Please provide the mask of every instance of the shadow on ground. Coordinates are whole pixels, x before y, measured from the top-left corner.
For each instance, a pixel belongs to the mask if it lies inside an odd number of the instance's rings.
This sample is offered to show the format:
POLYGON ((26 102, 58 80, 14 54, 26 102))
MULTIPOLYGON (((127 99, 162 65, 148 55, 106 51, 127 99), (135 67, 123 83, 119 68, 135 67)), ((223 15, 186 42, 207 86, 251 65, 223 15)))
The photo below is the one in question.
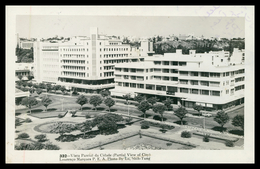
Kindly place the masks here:
POLYGON ((210 128, 215 131, 223 132, 227 130, 227 128, 223 127, 225 128, 223 128, 219 126, 214 126, 216 127, 210 128))
MULTIPOLYGON (((147 114, 146 113, 145 118, 148 118, 153 115, 147 114)), ((144 118, 144 114, 140 115, 138 117, 144 118)))
MULTIPOLYGON (((180 125, 181 125, 181 121, 180 120, 178 121, 172 122, 177 124, 180 125)), ((188 125, 188 122, 184 120, 182 122, 183 125, 188 125)))
POLYGON ((228 132, 232 134, 239 135, 240 136, 244 136, 244 134, 243 130, 229 130, 228 132))
MULTIPOLYGON (((153 119, 158 121, 162 121, 162 120, 161 116, 157 115, 155 115, 154 114, 153 119)), ((166 121, 168 119, 164 117, 163 116, 163 121, 166 121)))

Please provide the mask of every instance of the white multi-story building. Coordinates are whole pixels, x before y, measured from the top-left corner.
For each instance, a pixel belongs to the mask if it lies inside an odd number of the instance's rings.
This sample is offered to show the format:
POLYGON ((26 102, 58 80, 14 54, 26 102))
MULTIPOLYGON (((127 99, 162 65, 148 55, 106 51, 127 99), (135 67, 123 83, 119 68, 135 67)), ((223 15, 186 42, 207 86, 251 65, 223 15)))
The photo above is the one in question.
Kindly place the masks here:
POLYGON ((147 41, 142 41, 140 49, 132 48, 131 49, 130 44, 122 44, 121 40, 104 35, 98 34, 98 28, 90 28, 90 37, 82 36, 73 37, 67 42, 52 43, 40 42, 36 42, 34 46, 35 78, 37 82, 50 82, 66 86, 69 89, 88 92, 97 91, 107 88, 114 88, 114 65, 120 63, 127 63, 141 61, 150 53, 153 53, 152 43, 147 41))
POLYGON ((114 89, 110 90, 112 95, 120 97, 125 94, 131 93, 132 97, 137 94, 142 94, 148 97, 155 96, 163 101, 167 97, 173 98, 174 104, 181 104, 187 107, 191 107, 195 104, 199 104, 205 107, 221 109, 233 104, 239 104, 244 102, 245 67, 244 64, 244 52, 234 48, 234 52, 230 58, 229 56, 229 52, 223 51, 204 53, 198 53, 194 50, 190 50, 188 55, 182 54, 182 50, 176 50, 176 53, 166 53, 163 55, 156 55, 149 57, 145 57, 143 62, 127 64, 124 63, 115 65, 115 81, 117 84, 114 89))

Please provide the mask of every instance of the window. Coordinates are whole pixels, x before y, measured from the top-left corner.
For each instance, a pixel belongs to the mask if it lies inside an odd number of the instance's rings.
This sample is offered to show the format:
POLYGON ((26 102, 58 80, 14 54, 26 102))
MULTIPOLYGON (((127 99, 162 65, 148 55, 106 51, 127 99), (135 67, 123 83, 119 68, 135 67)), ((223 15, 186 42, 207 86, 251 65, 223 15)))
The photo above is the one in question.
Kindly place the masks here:
POLYGON ((201 77, 209 77, 209 73, 207 72, 201 72, 201 77))
POLYGON ((155 85, 146 84, 146 89, 150 90, 154 90, 155 89, 155 85))
POLYGON ((212 96, 220 96, 220 91, 212 91, 212 96))
POLYGON ((188 71, 180 71, 180 75, 183 76, 188 76, 188 71))
POLYGON ((200 90, 196 89, 191 89, 191 93, 194 94, 198 94, 198 91, 200 90))
POLYGON ((180 84, 188 84, 188 80, 180 80, 180 84))
POLYGON ((227 89, 226 92, 226 94, 229 94, 229 89, 227 89))
POLYGON ((100 67, 100 70, 102 70, 102 67, 100 67))
POLYGON ((102 77, 102 73, 100 73, 100 77, 102 77))
POLYGON ((180 88, 180 93, 188 93, 188 88, 180 88))
POLYGON ((179 62, 179 66, 186 66, 187 63, 185 62, 179 62))
POLYGON ((144 88, 144 84, 137 84, 137 88, 144 88))
POLYGON ((136 84, 134 83, 130 83, 130 87, 135 88, 136 88, 136 84))
POLYGON ((101 41, 99 44, 101 45, 101 41))
POLYGON ((190 80, 191 85, 198 85, 198 81, 191 80, 191 82, 190 80))
POLYGON ((202 81, 199 83, 203 86, 209 86, 209 82, 205 81, 202 81))
POLYGON ((204 95, 209 95, 209 91, 207 90, 201 90, 201 94, 204 95))
POLYGON ((223 59, 221 59, 221 62, 223 62, 223 59))
POLYGON ((178 64, 178 62, 174 61, 173 62, 172 60, 171 65, 177 66, 178 64))
POLYGON ((198 76, 198 72, 191 72, 191 76, 198 76))
POLYGON ((220 77, 220 73, 210 73, 210 77, 218 77, 219 78, 220 77))

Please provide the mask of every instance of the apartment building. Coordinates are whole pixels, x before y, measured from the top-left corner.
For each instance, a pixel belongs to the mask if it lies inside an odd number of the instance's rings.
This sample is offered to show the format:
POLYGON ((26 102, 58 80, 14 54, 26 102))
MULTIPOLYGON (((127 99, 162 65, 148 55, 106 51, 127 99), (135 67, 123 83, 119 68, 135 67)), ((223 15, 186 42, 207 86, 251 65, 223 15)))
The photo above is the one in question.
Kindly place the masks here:
POLYGON ((35 61, 35 77, 38 82, 50 82, 63 85, 69 89, 85 92, 90 92, 99 91, 103 89, 107 89, 114 88, 115 85, 114 80, 114 65, 121 63, 127 63, 141 61, 147 56, 153 53, 152 43, 148 41, 142 41, 139 49, 135 48, 131 48, 130 44, 123 44, 122 41, 114 37, 103 35, 98 33, 98 28, 95 27, 90 29, 90 37, 82 36, 71 37, 69 41, 67 42, 52 43, 40 42, 35 43, 35 61))
POLYGON ((142 62, 131 64, 117 64, 115 67, 115 81, 117 84, 114 89, 110 90, 113 96, 120 97, 125 94, 131 93, 133 98, 137 94, 142 94, 148 97, 155 96, 163 101, 168 97, 172 98, 175 104, 181 104, 187 107, 193 107, 194 104, 199 104, 210 109, 212 108, 221 109, 233 104, 239 104, 244 102, 245 75, 244 58, 244 51, 239 51, 238 49, 234 49, 234 53, 229 58, 229 52, 223 51, 204 53, 198 53, 194 50, 190 50, 188 55, 182 54, 182 50, 176 50, 176 53, 166 53, 163 55, 156 55, 149 57, 145 57, 144 61, 142 62))

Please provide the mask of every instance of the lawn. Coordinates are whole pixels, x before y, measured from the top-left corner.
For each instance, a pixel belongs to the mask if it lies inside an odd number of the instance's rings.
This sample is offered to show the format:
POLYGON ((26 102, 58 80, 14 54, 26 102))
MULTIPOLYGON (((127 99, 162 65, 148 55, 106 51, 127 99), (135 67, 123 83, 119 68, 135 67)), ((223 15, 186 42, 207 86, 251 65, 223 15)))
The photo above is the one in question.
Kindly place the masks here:
MULTIPOLYGON (((104 145, 100 145, 103 150, 117 150, 132 149, 130 150, 137 149, 146 149, 155 150, 164 149, 168 150, 185 149, 192 149, 192 147, 187 146, 180 144, 167 141, 153 138, 146 136, 142 136, 141 139, 139 135, 135 135, 135 136, 117 141, 109 144, 104 145)), ((99 147, 95 148, 92 150, 98 150, 101 148, 99 147)))

